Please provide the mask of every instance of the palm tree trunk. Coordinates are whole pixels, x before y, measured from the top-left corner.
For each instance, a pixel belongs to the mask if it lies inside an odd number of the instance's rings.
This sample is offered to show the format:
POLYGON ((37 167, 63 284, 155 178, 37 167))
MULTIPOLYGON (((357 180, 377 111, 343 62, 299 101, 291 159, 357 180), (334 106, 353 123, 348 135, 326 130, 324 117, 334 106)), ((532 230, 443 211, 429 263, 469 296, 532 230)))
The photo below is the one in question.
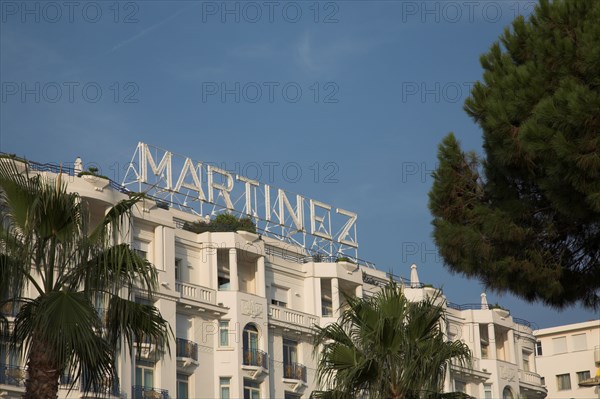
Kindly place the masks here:
POLYGON ((31 345, 28 364, 28 376, 25 383, 25 392, 24 399, 57 399, 60 371, 52 354, 47 345, 34 335, 31 345))

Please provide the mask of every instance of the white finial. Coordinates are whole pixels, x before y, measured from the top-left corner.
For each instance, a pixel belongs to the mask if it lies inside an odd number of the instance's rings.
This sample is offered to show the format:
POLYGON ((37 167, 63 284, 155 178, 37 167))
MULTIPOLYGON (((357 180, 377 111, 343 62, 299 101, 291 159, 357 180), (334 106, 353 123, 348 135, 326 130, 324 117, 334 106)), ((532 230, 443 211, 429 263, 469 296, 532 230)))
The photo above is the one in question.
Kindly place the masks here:
POLYGON ((77 174, 83 171, 83 163, 81 157, 78 156, 75 161, 74 164, 74 173, 77 174))
POLYGON ((420 285, 417 269, 417 265, 416 264, 412 264, 411 267, 410 282, 411 288, 418 288, 420 285))
POLYGON ((487 300, 487 297, 485 293, 482 293, 481 296, 481 309, 484 310, 490 309, 489 308, 487 300))

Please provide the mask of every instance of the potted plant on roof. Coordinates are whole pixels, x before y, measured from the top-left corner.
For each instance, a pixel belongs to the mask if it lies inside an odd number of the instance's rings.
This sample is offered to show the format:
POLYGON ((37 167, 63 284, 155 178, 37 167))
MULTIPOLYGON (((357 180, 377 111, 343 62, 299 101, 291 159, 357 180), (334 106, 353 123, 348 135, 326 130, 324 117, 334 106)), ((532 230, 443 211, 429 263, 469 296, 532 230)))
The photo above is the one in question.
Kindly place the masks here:
POLYGON ((510 311, 497 303, 494 304, 489 306, 489 308, 493 310, 495 312, 500 316, 503 317, 507 317, 510 315, 510 311))
POLYGON ((342 255, 337 257, 336 262, 337 264, 341 266, 349 272, 353 272, 357 270, 358 270, 358 266, 351 258, 342 255))
POLYGON ((77 176, 82 178, 94 186, 98 191, 101 191, 110 184, 110 179, 106 176, 98 174, 98 168, 90 166, 87 171, 82 171, 77 176))

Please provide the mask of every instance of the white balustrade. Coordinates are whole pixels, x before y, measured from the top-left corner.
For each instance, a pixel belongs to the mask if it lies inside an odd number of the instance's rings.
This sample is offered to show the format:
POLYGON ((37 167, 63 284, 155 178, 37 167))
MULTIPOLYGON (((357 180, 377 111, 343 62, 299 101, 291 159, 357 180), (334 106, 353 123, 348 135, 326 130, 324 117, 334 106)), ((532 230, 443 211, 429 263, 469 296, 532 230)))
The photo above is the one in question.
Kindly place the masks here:
POLYGON ((195 300, 212 304, 216 304, 216 291, 208 288, 196 285, 189 283, 184 283, 180 281, 176 281, 175 285, 176 291, 180 293, 183 298, 195 300))
POLYGON ((289 324, 294 325, 305 328, 312 328, 313 325, 317 323, 318 320, 316 316, 311 315, 301 312, 282 307, 271 305, 270 308, 270 317, 275 320, 281 321, 289 324))

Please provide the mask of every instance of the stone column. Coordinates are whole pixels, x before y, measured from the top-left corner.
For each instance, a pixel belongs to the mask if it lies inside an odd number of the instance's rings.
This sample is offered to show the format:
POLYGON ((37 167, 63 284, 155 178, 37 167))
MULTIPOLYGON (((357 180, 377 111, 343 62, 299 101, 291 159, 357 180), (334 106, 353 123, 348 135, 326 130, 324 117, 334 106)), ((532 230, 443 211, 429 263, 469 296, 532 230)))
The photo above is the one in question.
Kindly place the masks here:
POLYGON ((266 292, 265 269, 265 260, 264 256, 259 256, 257 263, 256 286, 256 294, 261 297, 266 297, 266 292))
POLYGON ((489 340, 488 353, 488 358, 491 359, 496 359, 497 357, 495 334, 494 324, 489 322, 488 327, 488 336, 489 340))
POLYGON ((332 304, 334 317, 337 318, 340 316, 340 298, 339 285, 339 281, 337 277, 335 277, 331 279, 332 304))
POLYGON ((507 352, 508 350, 508 355, 506 360, 512 363, 516 363, 517 364, 520 369, 521 367, 522 369, 520 361, 519 363, 520 356, 516 353, 515 349, 514 332, 511 328, 508 332, 507 337, 508 345, 507 352))
POLYGON ((229 248, 229 258, 230 280, 230 291, 239 291, 238 265, 237 262, 237 252, 235 248, 229 248))
POLYGON ((164 226, 160 225, 155 227, 154 232, 153 253, 151 256, 150 254, 152 262, 155 266, 157 270, 165 270, 164 259, 164 244, 163 227, 164 226))

